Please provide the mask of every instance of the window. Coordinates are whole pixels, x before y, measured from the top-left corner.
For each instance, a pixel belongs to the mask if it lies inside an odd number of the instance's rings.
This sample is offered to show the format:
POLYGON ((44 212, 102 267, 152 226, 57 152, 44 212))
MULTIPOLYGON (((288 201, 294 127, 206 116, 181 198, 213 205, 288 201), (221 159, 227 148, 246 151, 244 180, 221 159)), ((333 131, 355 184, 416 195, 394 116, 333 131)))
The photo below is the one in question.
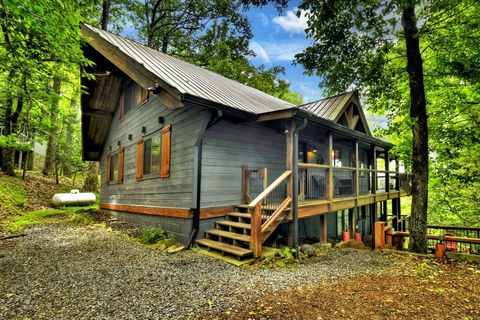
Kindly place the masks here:
POLYGON ((107 184, 111 182, 115 182, 118 180, 119 166, 119 152, 115 152, 115 153, 110 154, 107 160, 107 169, 108 175, 107 184))
POLYGON ((144 140, 143 153, 143 175, 154 174, 159 174, 160 170, 161 156, 161 140, 160 136, 157 136, 144 140))
POLYGON ((137 151, 136 174, 136 180, 141 182, 144 175, 150 175, 152 176, 157 175, 161 178, 167 178, 170 176, 171 138, 171 125, 165 125, 161 131, 161 136, 152 136, 148 138, 140 138, 137 142, 137 151))
POLYGON ((115 153, 112 153, 107 156, 106 167, 106 184, 109 186, 110 182, 123 183, 124 157, 124 147, 120 147, 115 153))
POLYGON ((137 83, 132 81, 131 83, 126 86, 120 99, 120 118, 122 119, 131 111, 136 107, 144 103, 148 100, 148 94, 147 90, 143 88, 137 83))

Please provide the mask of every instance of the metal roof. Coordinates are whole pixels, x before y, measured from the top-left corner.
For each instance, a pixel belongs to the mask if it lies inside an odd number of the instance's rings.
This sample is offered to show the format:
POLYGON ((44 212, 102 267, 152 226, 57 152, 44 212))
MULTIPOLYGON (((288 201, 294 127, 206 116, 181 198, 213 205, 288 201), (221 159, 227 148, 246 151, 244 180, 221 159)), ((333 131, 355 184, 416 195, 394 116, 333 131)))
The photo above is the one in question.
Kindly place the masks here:
POLYGON ((298 107, 309 112, 319 117, 336 122, 339 119, 346 104, 356 93, 356 91, 352 91, 331 97, 308 103, 298 107))
POLYGON ((176 89, 182 94, 194 96, 219 104, 240 110, 248 113, 257 114, 272 111, 287 109, 295 106, 295 105, 238 82, 234 81, 205 69, 140 44, 134 41, 88 25, 84 25, 89 29, 116 48, 123 54, 125 54, 157 77, 176 89))

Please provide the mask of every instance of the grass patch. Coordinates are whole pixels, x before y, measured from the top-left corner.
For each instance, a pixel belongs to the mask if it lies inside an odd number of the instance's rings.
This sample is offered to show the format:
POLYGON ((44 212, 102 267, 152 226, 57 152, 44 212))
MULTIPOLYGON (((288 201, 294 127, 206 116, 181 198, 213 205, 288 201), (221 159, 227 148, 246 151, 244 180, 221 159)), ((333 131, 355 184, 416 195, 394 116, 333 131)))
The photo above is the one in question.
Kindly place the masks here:
POLYGON ((43 209, 39 210, 33 211, 8 219, 3 226, 5 231, 10 232, 20 232, 24 229, 28 227, 36 224, 40 224, 45 218, 65 213, 65 211, 57 209, 43 209))
POLYGON ((0 177, 0 193, 2 196, 0 203, 0 212, 12 214, 21 214, 28 203, 28 199, 27 192, 21 182, 21 179, 14 177, 6 176, 4 175, 0 177))
POLYGON ((15 233, 21 232, 26 228, 43 222, 47 218, 60 215, 67 215, 69 221, 78 224, 89 224, 102 218, 98 216, 97 210, 99 211, 97 206, 93 205, 94 206, 82 207, 66 207, 42 209, 20 214, 6 219, 3 225, 3 229, 8 232, 15 233))

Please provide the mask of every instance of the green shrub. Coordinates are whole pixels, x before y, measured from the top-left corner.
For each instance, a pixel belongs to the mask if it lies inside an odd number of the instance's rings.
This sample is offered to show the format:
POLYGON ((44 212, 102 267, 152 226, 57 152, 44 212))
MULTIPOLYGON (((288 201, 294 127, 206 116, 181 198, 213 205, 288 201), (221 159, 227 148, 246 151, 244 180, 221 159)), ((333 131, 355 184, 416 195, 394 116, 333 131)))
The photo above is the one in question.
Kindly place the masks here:
POLYGON ((140 242, 144 244, 153 244, 166 237, 166 233, 165 232, 162 228, 156 227, 150 227, 152 228, 148 228, 143 231, 140 237, 140 242))

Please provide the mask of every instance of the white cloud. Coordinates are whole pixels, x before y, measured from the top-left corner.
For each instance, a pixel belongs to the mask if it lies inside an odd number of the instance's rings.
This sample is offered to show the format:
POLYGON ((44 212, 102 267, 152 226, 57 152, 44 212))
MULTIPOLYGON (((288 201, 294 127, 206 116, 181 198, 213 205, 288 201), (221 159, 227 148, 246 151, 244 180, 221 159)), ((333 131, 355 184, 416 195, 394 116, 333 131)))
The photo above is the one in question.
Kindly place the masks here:
POLYGON ((258 15, 258 16, 260 19, 261 24, 265 27, 268 26, 269 22, 269 21, 268 17, 264 14, 260 12, 258 15))
POLYGON ((317 89, 314 89, 304 84, 300 84, 300 89, 302 93, 310 95, 319 95, 320 93, 321 92, 317 89))
POLYGON ((249 47, 256 55, 256 57, 260 58, 264 63, 272 64, 269 56, 267 52, 259 43, 255 41, 251 41, 249 47))
POLYGON ((271 42, 262 42, 261 45, 262 47, 268 55, 271 61, 293 61, 295 57, 294 56, 299 53, 303 51, 309 44, 307 40, 300 40, 293 41, 271 42))
POLYGON ((296 13, 298 10, 298 8, 294 8, 293 10, 288 10, 285 16, 278 16, 273 18, 272 21, 277 24, 285 31, 289 33, 303 33, 307 26, 308 19, 307 15, 308 11, 300 10, 300 17, 297 17, 296 13))

